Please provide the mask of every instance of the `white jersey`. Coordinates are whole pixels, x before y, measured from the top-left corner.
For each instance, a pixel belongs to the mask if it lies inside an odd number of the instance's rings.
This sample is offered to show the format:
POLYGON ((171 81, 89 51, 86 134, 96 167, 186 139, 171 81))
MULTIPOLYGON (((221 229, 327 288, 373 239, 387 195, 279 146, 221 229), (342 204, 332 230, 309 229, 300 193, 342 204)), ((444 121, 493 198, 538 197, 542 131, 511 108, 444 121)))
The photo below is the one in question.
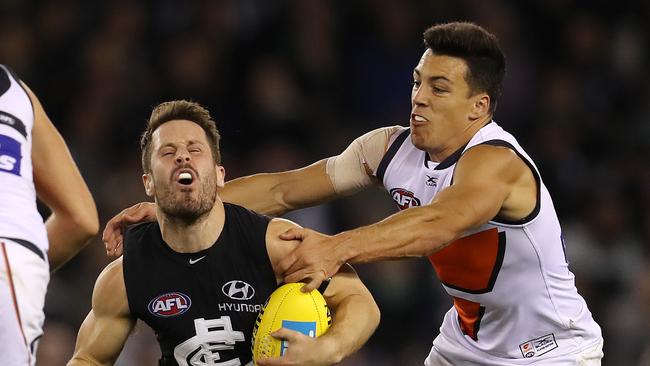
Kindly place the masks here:
POLYGON ((432 255, 429 259, 446 291, 453 299, 454 305, 447 313, 433 347, 457 364, 475 364, 490 365, 544 363, 562 355, 575 354, 601 341, 601 331, 576 288, 573 275, 568 268, 560 226, 552 201, 535 165, 513 137, 494 122, 490 122, 476 133, 468 144, 441 163, 430 161, 427 153, 416 148, 411 142, 409 129, 403 128, 394 135, 394 139, 375 173, 401 209, 429 204, 438 192, 452 185, 456 163, 464 152, 477 145, 484 144, 502 146, 512 149, 530 168, 538 183, 537 204, 533 212, 521 221, 511 222, 497 217, 432 255))
POLYGON ((18 242, 45 259, 45 254, 48 248, 47 235, 43 220, 37 209, 36 200, 36 194, 33 179, 32 154, 32 130, 34 123, 34 111, 29 96, 18 81, 6 67, 0 64, 0 203, 0 237, 11 238, 14 242, 18 242))

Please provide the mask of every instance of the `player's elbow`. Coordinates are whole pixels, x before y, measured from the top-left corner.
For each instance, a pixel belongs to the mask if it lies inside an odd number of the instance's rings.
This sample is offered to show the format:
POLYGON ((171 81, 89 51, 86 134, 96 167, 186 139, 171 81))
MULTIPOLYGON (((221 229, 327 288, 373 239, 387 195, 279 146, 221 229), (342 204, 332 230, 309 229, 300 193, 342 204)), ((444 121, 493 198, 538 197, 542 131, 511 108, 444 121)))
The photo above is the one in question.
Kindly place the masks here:
POLYGON ((369 323, 370 325, 371 332, 372 334, 376 330, 380 322, 381 318, 381 313, 379 308, 375 301, 374 302, 374 298, 368 312, 369 323))
POLYGON ((271 209, 271 215, 276 216, 280 216, 290 211, 294 210, 298 208, 296 205, 291 203, 291 197, 287 192, 283 191, 276 191, 273 195, 274 200, 274 204, 271 209))
POLYGON ((89 238, 93 237, 98 234, 99 230, 99 222, 97 213, 98 212, 94 211, 88 214, 76 221, 79 226, 79 229, 82 234, 83 235, 89 238))
POLYGON ((97 212, 93 204, 92 207, 88 207, 67 217, 72 227, 77 231, 78 237, 82 238, 86 240, 91 238, 95 236, 99 231, 99 221, 97 212))

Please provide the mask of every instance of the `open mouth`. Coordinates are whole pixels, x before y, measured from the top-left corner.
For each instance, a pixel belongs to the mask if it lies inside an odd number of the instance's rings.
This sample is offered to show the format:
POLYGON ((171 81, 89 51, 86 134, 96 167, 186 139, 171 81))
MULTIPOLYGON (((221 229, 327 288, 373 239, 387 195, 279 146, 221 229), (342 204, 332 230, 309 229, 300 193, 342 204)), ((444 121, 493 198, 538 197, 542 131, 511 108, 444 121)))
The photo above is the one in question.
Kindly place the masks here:
POLYGON ((428 119, 420 115, 413 113, 411 115, 411 121, 417 123, 424 123, 428 122, 428 119))
POLYGON ((187 172, 183 172, 178 175, 178 180, 177 178, 178 183, 182 184, 183 185, 191 185, 193 181, 193 177, 191 173, 187 172))

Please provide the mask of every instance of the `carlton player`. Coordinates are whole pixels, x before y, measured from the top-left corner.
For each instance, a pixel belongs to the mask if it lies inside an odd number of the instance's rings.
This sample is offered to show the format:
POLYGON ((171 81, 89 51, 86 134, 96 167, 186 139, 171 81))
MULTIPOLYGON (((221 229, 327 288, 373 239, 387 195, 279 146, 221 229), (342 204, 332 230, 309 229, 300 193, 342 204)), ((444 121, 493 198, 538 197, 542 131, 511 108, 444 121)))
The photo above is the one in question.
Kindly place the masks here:
MULTIPOLYGON (((358 263, 413 256, 427 256, 454 304, 445 317, 439 334, 426 361, 425 365, 600 365, 603 354, 601 331, 577 290, 566 260, 560 226, 549 194, 535 165, 514 138, 492 120, 505 73, 505 59, 494 35, 471 23, 449 23, 431 27, 424 34, 426 50, 414 70, 410 128, 394 127, 381 128, 358 138, 341 154, 298 170, 240 178, 230 182, 222 193, 224 199, 264 213, 279 213, 316 204, 370 187, 375 183, 383 184, 402 211, 378 223, 329 237, 306 229, 293 229, 283 237, 288 240, 299 239, 303 242, 278 265, 288 281, 310 278, 307 289, 314 288, 346 262, 358 263)), ((124 211, 110 222, 103 235, 108 251, 119 250, 120 224, 138 219, 152 220, 153 209, 140 204, 124 211)))
POLYGON ((0 64, 0 315, 0 344, 2 348, 2 364, 9 366, 35 365, 35 356, 44 320, 43 309, 50 271, 59 267, 78 252, 99 229, 98 217, 93 199, 70 154, 64 141, 45 113, 37 97, 6 67, 0 64), (45 223, 37 208, 36 201, 37 195, 52 212, 45 223))
MULTIPOLYGON (((156 332, 162 353, 159 365, 225 365, 229 366, 252 365, 251 336, 257 314, 268 297, 282 280, 278 267, 278 262, 298 244, 280 240, 279 233, 298 226, 286 220, 269 218, 232 204, 223 204, 217 193, 223 185, 225 170, 220 166, 219 135, 215 124, 206 110, 197 104, 185 101, 174 101, 159 105, 153 111, 142 140, 143 181, 147 195, 155 197, 158 221, 137 226, 126 234, 124 256, 110 264, 98 278, 93 294, 92 309, 80 329, 74 356, 68 365, 110 365, 115 361, 137 319, 143 320, 156 332)), ((290 330, 277 331, 274 336, 289 340, 289 349, 282 359, 258 361, 259 365, 299 364, 304 365, 327 365, 337 363, 365 343, 379 323, 379 311, 372 297, 350 266, 333 278, 323 295, 334 312, 332 328, 316 340, 290 330)))

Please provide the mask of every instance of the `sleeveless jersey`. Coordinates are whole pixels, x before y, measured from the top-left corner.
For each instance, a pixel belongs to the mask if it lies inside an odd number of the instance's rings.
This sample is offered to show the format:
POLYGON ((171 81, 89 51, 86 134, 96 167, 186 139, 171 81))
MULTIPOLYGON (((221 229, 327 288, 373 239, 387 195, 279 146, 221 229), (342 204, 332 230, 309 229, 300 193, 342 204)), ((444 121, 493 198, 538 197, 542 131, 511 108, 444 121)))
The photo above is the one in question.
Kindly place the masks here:
POLYGON ((32 129, 34 125, 34 110, 28 95, 13 73, 6 66, 0 65, 0 201, 2 205, 0 209, 0 237, 10 238, 31 250, 43 258, 48 248, 47 234, 43 220, 37 209, 32 167, 32 129))
MULTIPOLYGON (((513 137, 492 121, 478 131, 468 144, 440 163, 430 161, 428 154, 412 145, 409 128, 399 131, 379 166, 377 176, 401 209, 429 204, 437 193, 453 184, 454 169, 461 155, 470 148, 482 144, 501 146, 512 149, 530 168, 537 182, 537 205, 532 213, 520 221, 512 222, 497 218, 471 231, 441 250, 429 256, 429 260, 446 291, 453 298, 453 306, 445 316, 439 337, 444 337, 445 342, 434 341, 434 345, 445 355, 445 344, 461 345, 461 358, 454 362, 472 362, 485 365, 520 364, 516 359, 534 358, 545 359, 577 352, 601 340, 601 332, 575 286, 574 276, 568 268, 559 222, 550 196, 535 165, 513 137)), ((518 360, 525 365, 534 360, 518 360)))
POLYGON ((176 253, 164 242, 157 222, 138 225, 126 232, 123 265, 124 277, 129 306, 132 316, 142 320, 154 330, 161 348, 162 356, 159 362, 160 366, 179 365, 222 365, 227 366, 252 365, 251 338, 257 314, 268 297, 277 286, 275 275, 266 251, 266 230, 270 219, 239 206, 224 203, 225 219, 223 230, 216 242, 209 248, 196 253, 176 253))

